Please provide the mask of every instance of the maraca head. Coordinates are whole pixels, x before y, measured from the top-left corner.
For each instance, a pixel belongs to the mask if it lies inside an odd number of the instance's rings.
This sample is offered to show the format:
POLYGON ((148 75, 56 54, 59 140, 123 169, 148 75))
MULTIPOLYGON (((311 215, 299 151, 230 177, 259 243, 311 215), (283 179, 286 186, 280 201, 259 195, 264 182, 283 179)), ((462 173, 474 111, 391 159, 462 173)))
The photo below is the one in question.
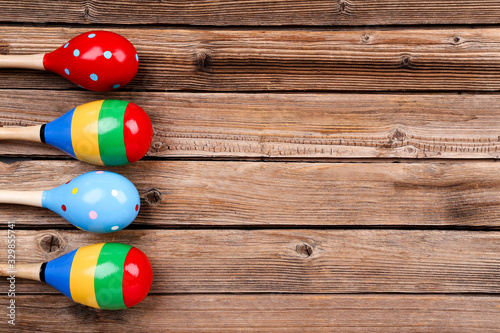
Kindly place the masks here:
POLYGON ((126 178, 116 173, 104 171, 92 171, 78 176, 64 184, 51 190, 43 191, 42 205, 60 215, 77 227, 83 230, 98 233, 107 233, 121 230, 130 224, 137 216, 140 206, 140 198, 136 187, 126 178))
POLYGON ((123 165, 137 161, 147 153, 151 145, 153 137, 153 129, 149 118, 145 111, 134 103, 120 100, 101 100, 78 106, 60 117, 42 127, 41 140, 58 148, 78 159, 92 164, 112 166, 123 165))
POLYGON ((91 31, 79 35, 69 41, 59 48, 49 53, 45 54, 43 64, 45 69, 56 73, 68 79, 74 83, 86 89, 96 91, 108 91, 116 89, 123 86, 131 81, 135 76, 137 72, 139 64, 138 56, 135 47, 125 38, 118 34, 107 31, 91 31))
POLYGON ((131 307, 142 301, 147 295, 151 287, 153 276, 152 268, 149 260, 145 254, 137 248, 122 243, 100 243, 79 248, 47 263, 41 270, 40 278, 74 301, 91 307, 109 310, 120 309, 131 307))

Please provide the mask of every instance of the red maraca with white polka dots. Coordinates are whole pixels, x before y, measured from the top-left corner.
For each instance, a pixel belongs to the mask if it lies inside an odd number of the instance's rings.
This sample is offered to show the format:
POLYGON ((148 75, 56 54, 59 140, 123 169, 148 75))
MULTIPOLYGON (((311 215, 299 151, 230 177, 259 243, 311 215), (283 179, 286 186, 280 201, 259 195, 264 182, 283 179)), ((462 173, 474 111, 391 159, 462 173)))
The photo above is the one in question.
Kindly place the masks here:
POLYGON ((130 82, 136 75, 139 64, 139 59, 135 47, 125 38, 118 34, 107 31, 91 31, 79 35, 52 52, 44 54, 22 55, 0 55, 0 68, 25 68, 52 71, 86 89, 96 91, 108 91, 120 88, 130 82))

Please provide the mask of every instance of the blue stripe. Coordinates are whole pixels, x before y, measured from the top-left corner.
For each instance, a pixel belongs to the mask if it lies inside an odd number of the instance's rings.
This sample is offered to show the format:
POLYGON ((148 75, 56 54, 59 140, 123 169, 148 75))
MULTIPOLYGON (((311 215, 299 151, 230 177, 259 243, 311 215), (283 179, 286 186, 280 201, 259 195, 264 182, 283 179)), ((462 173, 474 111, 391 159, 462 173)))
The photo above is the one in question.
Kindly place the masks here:
POLYGON ((45 273, 45 279, 46 283, 52 286, 57 289, 70 299, 72 299, 71 295, 70 286, 70 274, 73 261, 75 254, 78 249, 75 250, 66 254, 47 263, 45 273))
POLYGON ((73 148, 71 136, 71 131, 73 114, 76 108, 74 108, 65 114, 49 123, 45 127, 45 142, 61 150, 74 157, 75 155, 73 148))

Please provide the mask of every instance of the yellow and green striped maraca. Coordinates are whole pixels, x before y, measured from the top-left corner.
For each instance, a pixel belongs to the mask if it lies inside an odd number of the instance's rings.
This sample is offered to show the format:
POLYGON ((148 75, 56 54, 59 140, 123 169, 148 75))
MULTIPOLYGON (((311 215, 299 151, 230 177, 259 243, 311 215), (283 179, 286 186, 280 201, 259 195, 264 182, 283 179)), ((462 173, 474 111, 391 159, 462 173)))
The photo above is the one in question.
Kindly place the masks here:
POLYGON ((133 103, 121 100, 100 100, 78 106, 62 116, 47 124, 41 126, 40 133, 41 141, 56 147, 78 159, 92 164, 112 166, 123 165, 135 162, 144 156, 148 151, 152 141, 153 131, 149 117, 140 107, 133 103))
POLYGON ((9 276, 15 272, 17 278, 25 278, 45 282, 54 287, 74 301, 91 307, 108 310, 122 309, 131 307, 142 301, 147 295, 152 285, 153 275, 152 267, 148 258, 143 252, 132 246, 120 243, 100 243, 79 248, 49 262, 36 264, 17 264, 13 268, 7 264, 0 264, 0 276, 9 276))

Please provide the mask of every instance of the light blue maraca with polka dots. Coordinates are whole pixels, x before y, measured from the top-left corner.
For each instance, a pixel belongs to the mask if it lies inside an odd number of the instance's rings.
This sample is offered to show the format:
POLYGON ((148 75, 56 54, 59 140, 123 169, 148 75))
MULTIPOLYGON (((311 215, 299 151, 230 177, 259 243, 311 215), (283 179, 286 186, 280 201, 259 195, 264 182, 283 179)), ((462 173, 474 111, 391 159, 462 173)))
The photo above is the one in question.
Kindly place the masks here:
POLYGON ((42 191, 0 191, 0 203, 6 203, 23 204, 47 208, 58 214, 77 227, 83 230, 98 233, 108 233, 120 230, 128 226, 137 216, 140 206, 140 196, 135 186, 126 178, 116 173, 105 171, 91 171, 78 176, 64 184, 50 190, 42 191))

